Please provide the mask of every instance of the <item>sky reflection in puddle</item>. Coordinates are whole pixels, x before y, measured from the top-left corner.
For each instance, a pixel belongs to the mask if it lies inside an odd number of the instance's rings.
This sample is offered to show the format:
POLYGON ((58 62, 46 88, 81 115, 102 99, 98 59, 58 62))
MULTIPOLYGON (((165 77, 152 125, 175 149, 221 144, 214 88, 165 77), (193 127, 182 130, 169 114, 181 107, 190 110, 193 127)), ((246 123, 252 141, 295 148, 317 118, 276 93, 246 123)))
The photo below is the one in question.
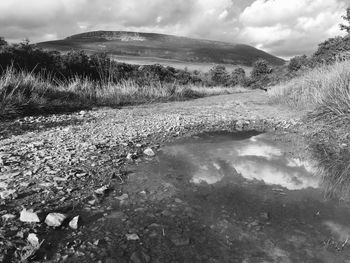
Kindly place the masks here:
POLYGON ((314 170, 310 164, 299 159, 293 159, 286 156, 281 149, 277 148, 272 140, 269 140, 268 135, 262 134, 238 141, 227 138, 227 140, 216 140, 214 136, 209 140, 198 139, 197 141, 180 145, 176 145, 168 146, 163 149, 164 153, 175 156, 181 156, 196 166, 196 170, 193 174, 191 182, 198 184, 204 182, 209 184, 213 184, 219 182, 226 176, 237 176, 234 169, 243 177, 249 181, 253 181, 262 182, 269 185, 278 185, 286 188, 290 190, 298 190, 308 188, 318 188, 319 183, 316 177, 312 174, 314 170))

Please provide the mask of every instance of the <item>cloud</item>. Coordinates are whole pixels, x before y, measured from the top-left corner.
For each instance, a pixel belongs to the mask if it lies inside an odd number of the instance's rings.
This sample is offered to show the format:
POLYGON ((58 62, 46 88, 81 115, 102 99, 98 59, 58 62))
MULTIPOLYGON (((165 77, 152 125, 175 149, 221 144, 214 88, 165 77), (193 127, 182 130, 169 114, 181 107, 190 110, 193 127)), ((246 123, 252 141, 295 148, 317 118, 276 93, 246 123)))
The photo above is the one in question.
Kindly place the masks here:
POLYGON ((338 25, 345 10, 345 4, 339 0, 230 0, 149 0, 145 1, 135 0, 0 0, 0 35, 11 41, 18 41, 27 37, 33 42, 61 38, 77 33, 95 30, 124 30, 173 34, 238 43, 236 42, 251 44, 277 55, 288 56, 303 53, 309 53, 316 48, 317 43, 332 36, 339 35, 338 25))
MULTIPOLYGON (((62 37, 87 30, 105 29, 110 30, 134 30, 143 29, 147 31, 193 35, 204 37, 207 33, 209 37, 214 36, 218 36, 216 26, 225 26, 228 22, 225 18, 233 8, 231 0, 179 0, 175 1, 169 0, 149 0, 145 1, 133 0, 124 1, 120 0, 27 0, 0 0, 0 23, 2 26, 2 34, 11 39, 30 37, 35 41, 49 35, 62 37)), ((225 30, 230 29, 227 25, 225 30)))
POLYGON ((239 17, 241 28, 239 35, 239 39, 243 40, 267 51, 273 52, 274 54, 287 57, 305 53, 310 54, 317 48, 317 44, 326 39, 341 34, 338 24, 341 23, 341 17, 345 10, 345 3, 335 0, 291 0, 257 0, 249 6, 246 7, 239 17))

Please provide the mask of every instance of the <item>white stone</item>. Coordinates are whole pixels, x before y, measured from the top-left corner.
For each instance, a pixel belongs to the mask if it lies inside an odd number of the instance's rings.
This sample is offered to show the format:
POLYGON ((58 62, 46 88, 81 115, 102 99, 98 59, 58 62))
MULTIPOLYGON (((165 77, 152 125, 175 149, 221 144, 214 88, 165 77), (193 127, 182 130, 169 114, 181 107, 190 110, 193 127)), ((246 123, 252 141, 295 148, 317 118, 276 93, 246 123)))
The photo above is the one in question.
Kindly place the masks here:
POLYGON ((95 193, 100 195, 104 194, 104 193, 108 188, 108 186, 104 185, 106 186, 103 186, 95 190, 95 193))
POLYGON ((136 234, 126 234, 127 241, 128 240, 139 240, 139 236, 136 234))
POLYGON ((61 226, 63 222, 66 218, 67 217, 63 214, 59 213, 51 213, 46 216, 45 223, 49 226, 53 227, 57 227, 61 226))
POLYGON ((36 213, 35 213, 31 210, 29 210, 23 209, 20 214, 20 219, 18 219, 22 222, 32 223, 36 223, 40 222, 40 219, 38 217, 36 213))
POLYGON ((69 227, 75 230, 79 228, 78 227, 79 216, 75 216, 69 223, 69 227))
POLYGON ((4 214, 6 215, 2 215, 2 219, 6 221, 9 220, 13 219, 17 216, 10 214, 4 214))
POLYGON ((40 245, 39 240, 36 234, 32 233, 30 233, 27 238, 27 241, 34 247, 39 247, 40 245))
POLYGON ((148 156, 155 156, 155 155, 154 151, 150 148, 146 148, 144 151, 144 154, 148 156))

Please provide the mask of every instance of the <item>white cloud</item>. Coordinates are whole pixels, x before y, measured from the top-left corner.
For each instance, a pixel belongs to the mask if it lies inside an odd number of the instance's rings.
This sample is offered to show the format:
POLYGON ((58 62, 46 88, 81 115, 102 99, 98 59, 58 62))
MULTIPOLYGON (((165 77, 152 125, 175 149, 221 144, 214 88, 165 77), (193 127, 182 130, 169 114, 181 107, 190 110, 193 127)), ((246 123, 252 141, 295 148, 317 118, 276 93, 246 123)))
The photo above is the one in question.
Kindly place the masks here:
POLYGON ((278 55, 286 56, 310 52, 316 48, 316 44, 339 33, 338 25, 345 10, 344 0, 200 0, 103 0, 0 0, 0 35, 10 40, 18 40, 28 37, 33 41, 41 41, 54 38, 62 38, 77 33, 95 30, 130 30, 173 34, 210 39, 251 44, 278 55))
POLYGON ((318 43, 330 37, 341 34, 338 24, 342 22, 341 17, 345 10, 345 3, 335 0, 272 0, 257 0, 241 13, 239 20, 242 26, 239 39, 247 41, 266 50, 282 56, 291 56, 304 53, 310 53, 316 49, 318 43))

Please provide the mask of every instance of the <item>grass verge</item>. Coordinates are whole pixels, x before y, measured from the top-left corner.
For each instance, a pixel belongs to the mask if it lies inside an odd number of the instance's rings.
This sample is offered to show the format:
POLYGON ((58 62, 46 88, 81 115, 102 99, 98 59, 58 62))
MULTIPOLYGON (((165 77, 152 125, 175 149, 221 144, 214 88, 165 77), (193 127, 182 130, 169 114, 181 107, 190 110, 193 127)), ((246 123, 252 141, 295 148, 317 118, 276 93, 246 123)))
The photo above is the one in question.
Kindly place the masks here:
POLYGON ((289 82, 273 87, 269 90, 270 100, 273 103, 285 104, 296 110, 308 112, 304 118, 309 144, 312 156, 318 163, 318 173, 322 178, 326 193, 330 197, 336 197, 343 199, 350 200, 350 61, 342 61, 329 66, 323 66, 310 70, 303 75, 294 79, 289 82))
POLYGON ((27 72, 19 72, 9 67, 0 77, 0 118, 7 119, 19 116, 46 113, 55 113, 71 111, 87 108, 94 106, 108 106, 115 107, 127 105, 132 105, 156 102, 161 102, 192 99, 207 96, 232 93, 237 92, 241 92, 242 88, 206 87, 201 87, 188 85, 186 86, 156 82, 146 86, 141 86, 131 81, 124 81, 118 84, 109 82, 105 83, 94 82, 87 79, 75 78, 65 81, 58 82, 54 79, 49 77, 45 77, 27 72))

